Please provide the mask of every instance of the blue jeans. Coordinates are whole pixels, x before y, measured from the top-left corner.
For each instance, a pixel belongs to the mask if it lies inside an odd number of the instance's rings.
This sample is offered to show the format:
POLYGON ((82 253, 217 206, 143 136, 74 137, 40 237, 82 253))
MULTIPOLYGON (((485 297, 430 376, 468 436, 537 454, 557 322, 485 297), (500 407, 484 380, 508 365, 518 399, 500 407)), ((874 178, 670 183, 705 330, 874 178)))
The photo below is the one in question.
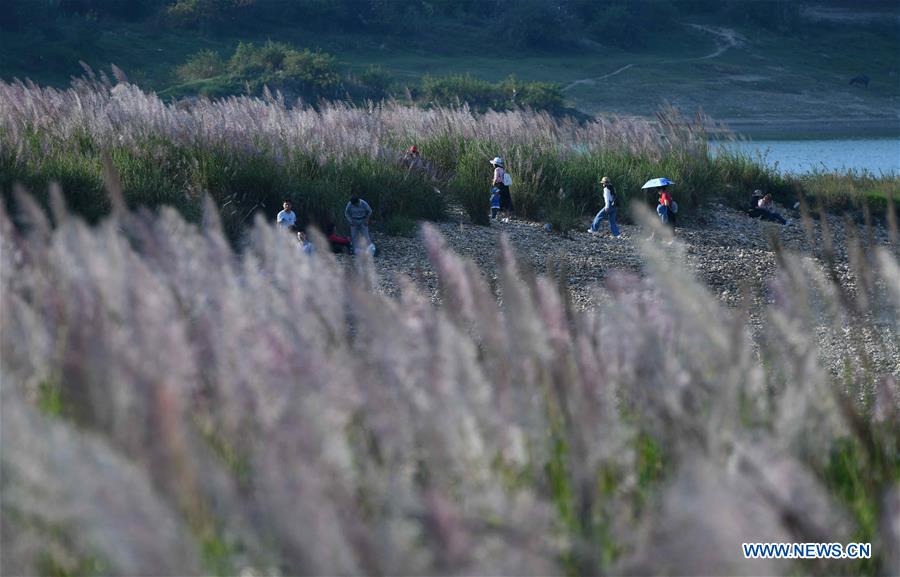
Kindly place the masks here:
POLYGON ((667 207, 660 203, 657 207, 657 212, 659 215, 663 224, 669 224, 669 212, 667 207))
POLYGON ((616 221, 617 208, 611 208, 607 211, 605 207, 599 211, 592 222, 591 229, 594 233, 598 231, 600 224, 605 217, 609 216, 610 229, 613 236, 619 236, 620 233, 616 221))
POLYGON ((366 241, 366 248, 371 242, 369 234, 367 222, 350 222, 351 240, 352 244, 351 247, 354 251, 357 247, 357 241, 361 235, 366 241))

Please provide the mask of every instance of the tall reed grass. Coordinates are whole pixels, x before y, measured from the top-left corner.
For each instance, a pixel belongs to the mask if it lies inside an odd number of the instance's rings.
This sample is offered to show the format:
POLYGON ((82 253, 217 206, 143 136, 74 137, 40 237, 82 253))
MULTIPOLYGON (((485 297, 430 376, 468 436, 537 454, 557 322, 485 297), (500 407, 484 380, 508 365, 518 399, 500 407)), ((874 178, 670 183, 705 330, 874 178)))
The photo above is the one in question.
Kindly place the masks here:
POLYGON ((889 199, 900 199, 900 173, 876 175, 868 171, 848 171, 843 173, 821 170, 816 170, 798 177, 805 190, 815 191, 816 197, 826 206, 843 210, 858 211, 865 207, 877 214, 884 214, 888 211, 889 199))
POLYGON ((566 206, 579 216, 596 209, 600 174, 618 179, 620 191, 636 191, 645 178, 662 173, 680 182, 680 190, 689 205, 714 186, 716 169, 707 158, 703 139, 671 122, 661 130, 647 121, 612 119, 583 123, 528 111, 474 114, 466 108, 422 110, 392 103, 361 109, 334 102, 315 109, 287 106, 279 96, 168 104, 130 84, 97 79, 90 73, 64 91, 17 82, 0 84, 0 157, 3 193, 9 200, 13 182, 20 182, 46 199, 47 185, 54 180, 62 185, 72 210, 94 220, 109 212, 109 205, 102 197, 102 156, 107 153, 122 176, 126 198, 131 205, 173 205, 191 220, 199 216, 201 195, 210 194, 222 209, 227 231, 234 237, 259 209, 273 216, 283 198, 293 197, 305 219, 337 220, 346 197, 355 192, 367 196, 382 218, 435 219, 442 217, 446 200, 434 188, 451 190, 476 222, 486 223, 490 169, 487 160, 499 154, 509 159, 509 167, 517 183, 513 191, 520 216, 540 219, 566 206), (399 150, 415 142, 429 161, 430 170, 409 170, 397 160, 399 150))
MULTIPOLYGON (((639 187, 649 178, 665 176, 676 182, 675 197, 684 208, 691 208, 714 196, 742 203, 754 188, 764 188, 789 205, 807 192, 803 182, 782 177, 749 157, 736 155, 709 156, 703 118, 684 119, 673 109, 662 110, 657 120, 602 118, 586 123, 526 110, 475 114, 466 107, 422 109, 391 102, 361 107, 331 102, 313 108, 287 105, 280 94, 265 93, 265 98, 238 97, 167 104, 123 80, 114 86, 104 75, 98 80, 90 71, 65 91, 26 83, 0 83, 0 188, 9 203, 14 182, 20 182, 45 200, 49 182, 61 183, 71 210, 94 221, 110 211, 101 186, 104 155, 108 155, 121 175, 126 199, 131 206, 174 206, 191 221, 200 217, 202 195, 209 194, 219 206, 230 239, 239 236, 258 211, 272 218, 285 198, 293 199, 304 223, 342 222, 339 212, 351 193, 365 196, 383 223, 441 219, 449 199, 460 203, 475 223, 488 224, 490 168, 488 159, 501 155, 515 181, 512 192, 518 216, 552 221, 560 230, 595 212, 600 204, 599 177, 608 175, 616 185, 622 204, 653 202, 639 187), (400 152, 415 143, 426 159, 425 168, 410 170, 400 159, 400 152)), ((873 181, 866 186, 878 191, 884 182, 873 181)), ((834 186, 822 191, 830 198, 834 186)))
POLYGON ((506 242, 498 294, 469 262, 451 253, 435 230, 425 227, 422 237, 442 284, 440 306, 406 282, 397 300, 375 293, 370 263, 343 270, 325 249, 308 258, 289 237, 260 222, 242 254, 231 251, 210 200, 199 228, 168 207, 155 216, 131 214, 117 201, 112 216, 92 227, 67 212, 58 189, 50 197, 56 228, 35 202, 23 195, 18 229, 0 209, 0 377, 3 574, 271 574, 897 574, 900 513, 900 392, 897 357, 900 268, 894 249, 851 243, 856 286, 850 294, 809 260, 780 252, 781 270, 757 350, 744 314, 723 307, 685 271, 678 248, 646 244, 647 278, 613 274, 598 309, 580 314, 570 310, 555 280, 522 275, 506 242), (873 559, 809 563, 744 560, 741 542, 847 542, 873 542, 873 559), (837 375, 820 356, 819 337, 839 339, 837 375))

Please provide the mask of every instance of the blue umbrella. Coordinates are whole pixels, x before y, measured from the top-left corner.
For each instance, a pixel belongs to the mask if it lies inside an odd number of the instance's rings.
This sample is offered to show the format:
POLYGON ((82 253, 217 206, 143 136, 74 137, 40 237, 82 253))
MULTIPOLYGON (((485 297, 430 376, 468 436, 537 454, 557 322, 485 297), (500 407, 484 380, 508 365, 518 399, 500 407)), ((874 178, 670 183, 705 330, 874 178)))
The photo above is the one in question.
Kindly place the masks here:
POLYGON ((676 184, 664 177, 662 178, 657 178, 649 180, 642 186, 642 189, 653 188, 676 184))

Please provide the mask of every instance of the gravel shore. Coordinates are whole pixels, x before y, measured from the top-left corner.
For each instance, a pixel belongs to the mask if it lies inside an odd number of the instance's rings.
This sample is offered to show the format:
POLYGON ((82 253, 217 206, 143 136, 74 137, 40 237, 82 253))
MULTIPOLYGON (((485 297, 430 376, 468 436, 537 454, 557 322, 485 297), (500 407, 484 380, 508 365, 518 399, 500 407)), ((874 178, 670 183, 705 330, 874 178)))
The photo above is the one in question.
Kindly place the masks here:
MULTIPOLYGON (((474 261, 489 279, 496 279, 500 236, 507 235, 521 264, 540 274, 546 274, 564 262, 574 303, 583 310, 594 305, 595 293, 612 270, 641 272, 643 264, 637 241, 649 234, 636 225, 620 224, 622 238, 610 237, 606 222, 597 235, 583 232, 589 224, 565 236, 545 231, 543 223, 518 220, 495 222, 490 226, 472 226, 462 214, 454 213, 449 221, 434 224, 454 252, 474 261)), ((821 260, 822 228, 819 221, 813 221, 813 242, 809 239, 799 219, 785 226, 750 218, 738 211, 716 203, 698 214, 681 220, 675 234, 676 241, 683 244, 686 264, 711 292, 730 305, 739 304, 743 290, 748 287, 755 298, 766 300, 766 283, 776 275, 776 261, 771 239, 776 238, 789 250, 821 260)), ((374 233, 373 238, 380 250, 375 265, 379 288, 388 294, 397 294, 397 275, 411 276, 436 297, 438 287, 436 278, 420 238, 388 236, 374 233)), ((840 216, 828 216, 828 225, 833 242, 836 263, 843 282, 853 285, 847 252, 848 226, 840 216)), ((883 227, 875 227, 873 233, 876 244, 888 244, 888 233, 883 227)), ((864 234, 860 227, 854 234, 864 234)), ((349 262, 350 257, 338 257, 349 262)))
MULTIPOLYGON (((640 274, 644 263, 636 241, 649 235, 637 225, 621 224, 622 238, 611 238, 606 222, 598 234, 583 233, 589 223, 565 236, 545 231, 543 223, 518 220, 495 222, 490 226, 475 226, 459 211, 454 211, 448 221, 434 224, 454 252, 474 261, 490 281, 497 279, 500 236, 508 236, 521 266, 540 274, 550 274, 565 267, 573 306, 584 311, 602 303, 603 282, 613 270, 628 271, 640 274)), ((728 307, 738 307, 748 294, 752 301, 748 309, 749 320, 755 332, 761 327, 766 303, 773 301, 767 284, 775 277, 777 267, 773 241, 777 240, 790 251, 810 257, 821 265, 823 240, 821 221, 812 220, 811 237, 800 220, 783 225, 752 219, 741 212, 720 204, 713 204, 681 220, 674 238, 682 246, 686 266, 728 307)), ((378 288, 386 294, 397 295, 400 275, 411 278, 436 301, 440 298, 436 275, 420 237, 396 237, 375 233, 372 238, 379 248, 379 256, 374 260, 378 288)), ((848 254, 848 236, 865 234, 864 228, 832 214, 826 219, 834 250, 835 269, 841 282, 852 294, 855 281, 848 254)), ((878 367, 900 375, 900 351, 893 345, 887 355, 873 350, 878 367)), ((841 344, 823 337, 820 341, 826 355, 835 358, 841 344)), ((874 242, 885 245, 889 243, 888 231, 877 225, 871 232, 874 242)), ((353 257, 339 256, 348 265, 353 257)))

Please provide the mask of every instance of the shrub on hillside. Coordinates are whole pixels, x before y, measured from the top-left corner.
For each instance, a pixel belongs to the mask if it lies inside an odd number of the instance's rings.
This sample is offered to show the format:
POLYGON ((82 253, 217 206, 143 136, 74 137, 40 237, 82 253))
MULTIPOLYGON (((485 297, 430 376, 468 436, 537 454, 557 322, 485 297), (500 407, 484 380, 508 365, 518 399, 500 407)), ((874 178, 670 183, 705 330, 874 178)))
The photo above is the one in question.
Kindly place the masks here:
POLYGON ((491 37, 521 51, 533 51, 552 52, 571 48, 575 43, 577 35, 572 33, 578 29, 578 22, 567 12, 565 4, 540 0, 519 0, 511 3, 501 3, 498 7, 498 17, 496 23, 488 29, 491 37))
POLYGON ((510 87, 511 91, 514 91, 513 104, 517 106, 524 107, 539 111, 557 112, 562 111, 565 105, 565 101, 562 91, 561 86, 555 83, 518 81, 512 77, 503 83, 505 87, 510 87))
POLYGON ((358 75, 358 82, 364 93, 364 98, 375 100, 383 100, 389 96, 389 89, 392 82, 391 76, 383 67, 379 66, 371 65, 358 75))
POLYGON ((441 77, 426 76, 422 79, 418 94, 417 100, 429 104, 443 106, 458 106, 466 104, 476 111, 484 112, 489 109, 501 111, 523 108, 553 112, 560 112, 564 106, 564 98, 559 84, 539 82, 524 82, 512 77, 500 82, 493 83, 467 75, 452 75, 441 77))
POLYGON ((254 4, 257 0, 174 0, 163 9, 164 18, 174 27, 189 28, 203 27, 224 19, 233 14, 235 10, 254 4))
POLYGON ((617 1, 600 3, 596 2, 587 2, 582 12, 586 26, 586 33, 599 43, 629 50, 639 49, 648 43, 648 38, 655 34, 664 35, 676 25, 677 9, 667 0, 658 0, 653 2, 627 2, 617 1))
POLYGON ((418 99, 426 103, 441 106, 458 106, 466 104, 477 110, 484 110, 488 108, 504 109, 496 106, 502 98, 500 89, 490 82, 467 75, 453 75, 442 77, 437 77, 426 75, 421 80, 418 95, 418 99))
POLYGON ((254 92, 260 91, 264 85, 272 89, 290 90, 309 98, 324 96, 335 97, 334 91, 340 86, 341 78, 336 67, 334 57, 328 54, 305 49, 301 51, 286 43, 269 41, 261 46, 240 42, 228 63, 228 70, 233 78, 243 84, 248 84, 254 92))
POLYGON ((177 68, 176 73, 179 79, 183 82, 189 82, 212 78, 225 74, 226 70, 226 63, 216 51, 212 50, 202 50, 189 58, 186 62, 177 68))

